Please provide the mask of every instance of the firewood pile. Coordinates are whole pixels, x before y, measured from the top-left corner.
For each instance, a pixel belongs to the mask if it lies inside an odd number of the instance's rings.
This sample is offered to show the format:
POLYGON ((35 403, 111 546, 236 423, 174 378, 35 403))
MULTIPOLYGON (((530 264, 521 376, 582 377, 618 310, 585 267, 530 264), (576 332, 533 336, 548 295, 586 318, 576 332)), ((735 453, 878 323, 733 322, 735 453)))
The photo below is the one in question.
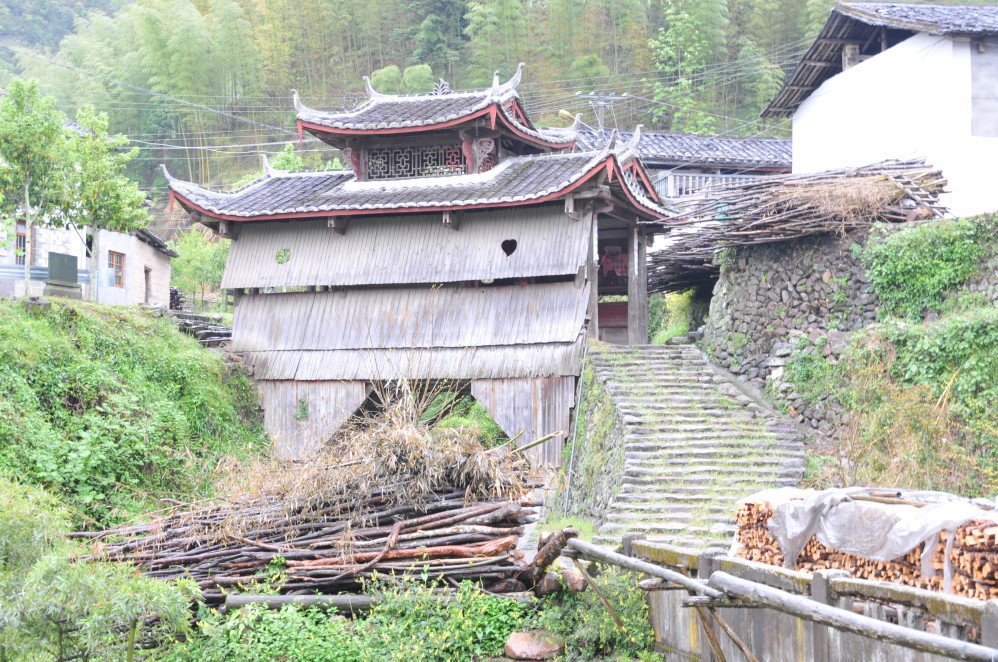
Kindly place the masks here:
POLYGON ((287 512, 279 501, 266 499, 245 503, 216 505, 192 511, 174 513, 146 524, 124 527, 101 533, 91 559, 126 561, 136 565, 147 575, 164 579, 191 577, 198 582, 208 603, 224 601, 224 592, 247 590, 281 573, 280 591, 289 594, 356 592, 374 576, 411 575, 454 582, 471 579, 496 592, 526 591, 533 568, 515 548, 525 525, 537 516, 530 499, 478 502, 466 502, 463 491, 437 493, 422 508, 394 504, 389 493, 373 493, 358 502, 323 503, 318 507, 287 512), (363 518, 353 518, 358 506, 364 510, 363 518))
POLYGON ((842 169, 820 173, 779 175, 709 190, 705 195, 695 194, 672 201, 679 213, 667 223, 672 230, 664 248, 649 255, 649 283, 653 291, 681 291, 717 278, 720 269, 714 256, 722 249, 792 240, 807 236, 865 230, 876 222, 896 223, 941 217, 945 212, 938 199, 946 184, 941 171, 928 167, 922 160, 884 162, 860 168, 842 169))
MULTIPOLYGON (((924 589, 944 591, 943 579, 946 562, 946 547, 951 532, 941 530, 933 539, 916 547, 899 558, 889 561, 878 561, 839 551, 822 544, 815 535, 810 538, 797 558, 793 569, 809 573, 822 569, 846 570, 856 578, 897 583, 924 589), (934 577, 922 573, 922 557, 926 543, 934 546, 931 559, 934 577)), ((957 528, 949 558, 953 574, 952 593, 981 600, 998 598, 998 523, 988 520, 976 520, 957 528)), ((766 526, 773 512, 769 503, 761 502, 741 504, 736 512, 738 549, 735 555, 752 561, 783 567, 785 558, 779 543, 766 526)))
POLYGON ((201 345, 214 347, 230 341, 232 333, 231 328, 221 324, 221 316, 204 315, 183 311, 177 311, 171 310, 171 315, 176 322, 180 330, 196 338, 201 345))
POLYGON ((486 449, 472 433, 455 430, 438 431, 423 415, 426 405, 404 387, 393 394, 396 400, 379 412, 349 423, 319 452, 303 461, 263 459, 232 466, 217 485, 228 497, 201 504, 179 504, 147 522, 121 526, 101 532, 73 534, 91 540, 90 554, 83 560, 110 560, 131 563, 149 576, 167 579, 189 576, 197 581, 210 604, 222 601, 226 592, 251 591, 268 581, 285 594, 356 592, 375 575, 384 578, 403 575, 453 584, 469 579, 496 593, 517 593, 534 587, 574 532, 555 534, 530 562, 516 548, 525 526, 537 518, 528 461, 512 444, 486 449))

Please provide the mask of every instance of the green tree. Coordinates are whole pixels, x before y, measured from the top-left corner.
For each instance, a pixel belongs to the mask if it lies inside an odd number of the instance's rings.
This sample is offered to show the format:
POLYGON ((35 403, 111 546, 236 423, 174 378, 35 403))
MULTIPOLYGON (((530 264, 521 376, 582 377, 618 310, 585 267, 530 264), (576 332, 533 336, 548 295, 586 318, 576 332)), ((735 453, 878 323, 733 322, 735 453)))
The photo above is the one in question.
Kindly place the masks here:
POLYGON ((57 110, 53 99, 41 94, 36 83, 15 80, 0 101, 0 194, 3 198, 0 214, 8 225, 21 215, 25 220, 28 257, 24 264, 25 294, 29 287, 32 243, 32 229, 36 223, 59 226, 63 221, 62 209, 66 198, 66 178, 69 169, 65 154, 66 143, 65 116, 57 110))
POLYGON ((415 33, 415 49, 413 53, 413 61, 426 63, 436 70, 443 72, 448 79, 453 79, 455 65, 459 63, 463 41, 465 2, 461 0, 415 0, 411 3, 413 13, 421 20, 415 33))
POLYGON ((119 564, 73 562, 70 557, 83 551, 74 547, 64 536, 69 529, 67 513, 57 500, 41 488, 16 482, 0 472, 0 659, 43 659, 66 660, 79 658, 129 661, 137 659, 139 638, 157 641, 189 632, 190 600, 199 594, 193 581, 183 581, 173 584, 140 576, 131 568, 119 564))
POLYGON ((123 136, 110 136, 107 131, 108 119, 106 113, 97 113, 92 106, 86 106, 78 113, 77 122, 84 130, 70 139, 66 157, 74 164, 70 177, 70 200, 67 215, 78 226, 86 225, 89 229, 92 243, 90 265, 90 299, 97 301, 99 282, 97 277, 99 257, 99 238, 101 230, 129 232, 147 224, 148 215, 143 205, 144 196, 136 183, 125 176, 124 171, 128 161, 138 153, 137 149, 125 150, 128 140, 123 136))
POLYGON ((468 70, 471 85, 486 85, 491 82, 494 70, 503 75, 511 75, 520 59, 524 59, 528 42, 527 10, 519 0, 471 0, 468 4, 466 35, 469 39, 471 54, 468 70))
POLYGON ((170 243, 180 256, 172 261, 171 279, 174 285, 183 291, 193 293, 200 292, 203 305, 207 291, 216 289, 220 286, 229 251, 229 242, 217 240, 210 236, 209 231, 196 229, 185 233, 176 241, 170 243))
POLYGON ((669 0, 665 8, 666 27, 662 28, 656 38, 650 42, 656 67, 663 77, 653 84, 653 97, 663 105, 652 113, 670 129, 697 132, 708 132, 714 128, 716 121, 711 110, 711 79, 706 74, 708 67, 724 58, 726 48, 727 0, 669 0))

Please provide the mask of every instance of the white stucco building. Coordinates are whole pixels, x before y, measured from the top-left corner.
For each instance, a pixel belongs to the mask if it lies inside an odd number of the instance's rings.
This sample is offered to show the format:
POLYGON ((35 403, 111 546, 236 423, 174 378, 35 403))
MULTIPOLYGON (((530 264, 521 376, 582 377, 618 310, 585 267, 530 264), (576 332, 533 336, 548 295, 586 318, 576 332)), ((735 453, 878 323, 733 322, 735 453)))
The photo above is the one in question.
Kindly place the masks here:
POLYGON ((947 177, 949 193, 941 199, 955 217, 998 211, 998 6, 953 6, 849 3, 836 5, 815 41, 762 116, 769 118, 793 117, 793 172, 809 172, 863 165, 889 159, 923 158, 947 177))
MULTIPOLYGON (((101 230, 98 237, 99 260, 96 286, 98 303, 114 305, 144 304, 168 306, 170 297, 171 258, 178 256, 161 238, 146 230, 124 233, 101 230)), ((17 223, 14 228, 13 237, 8 237, 0 230, 0 296, 9 297, 24 296, 23 266, 27 260, 32 274, 27 295, 42 296, 45 290, 45 282, 49 276, 49 253, 55 253, 76 257, 78 270, 77 281, 81 286, 83 298, 90 298, 90 280, 86 229, 34 227, 29 248, 23 223, 17 223)))

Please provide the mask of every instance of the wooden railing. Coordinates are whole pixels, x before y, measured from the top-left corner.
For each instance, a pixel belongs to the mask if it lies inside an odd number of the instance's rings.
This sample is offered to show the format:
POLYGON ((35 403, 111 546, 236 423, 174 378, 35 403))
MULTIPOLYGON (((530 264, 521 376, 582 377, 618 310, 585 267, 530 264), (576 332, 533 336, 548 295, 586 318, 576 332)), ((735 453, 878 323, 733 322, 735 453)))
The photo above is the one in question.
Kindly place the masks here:
POLYGON ((672 198, 699 193, 715 188, 757 180, 763 177, 758 175, 746 175, 672 172, 665 175, 656 181, 655 185, 659 195, 672 198))

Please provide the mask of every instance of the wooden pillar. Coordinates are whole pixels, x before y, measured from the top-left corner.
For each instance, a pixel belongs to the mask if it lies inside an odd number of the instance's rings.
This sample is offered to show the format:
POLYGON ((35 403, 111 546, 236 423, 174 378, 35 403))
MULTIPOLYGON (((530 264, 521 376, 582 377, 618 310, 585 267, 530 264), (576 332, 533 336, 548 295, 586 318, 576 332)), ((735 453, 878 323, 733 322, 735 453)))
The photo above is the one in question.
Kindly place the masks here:
POLYGON ((629 228, 630 235, 628 243, 628 344, 633 345, 642 345, 648 343, 648 310, 646 248, 644 237, 637 223, 632 223, 629 228))
POLYGON ((599 262, 598 241, 598 215, 594 210, 592 203, 589 203, 582 221, 589 223, 591 227, 591 239, 589 247, 587 265, 587 276, 590 286, 590 292, 588 308, 590 318, 589 329, 589 338, 599 340, 598 303, 599 299, 598 286, 599 262))

